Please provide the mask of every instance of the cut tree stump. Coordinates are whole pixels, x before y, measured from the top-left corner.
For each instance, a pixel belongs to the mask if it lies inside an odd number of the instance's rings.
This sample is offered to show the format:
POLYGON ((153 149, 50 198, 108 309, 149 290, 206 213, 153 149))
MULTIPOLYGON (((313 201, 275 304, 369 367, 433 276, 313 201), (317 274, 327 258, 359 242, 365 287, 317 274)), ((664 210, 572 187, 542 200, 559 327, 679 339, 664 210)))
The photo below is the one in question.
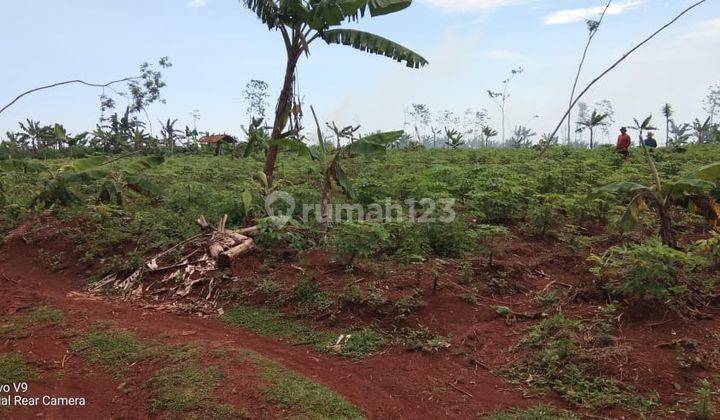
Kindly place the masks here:
POLYGON ((254 241, 248 237, 244 242, 236 246, 231 248, 224 252, 220 254, 217 260, 218 262, 218 268, 223 269, 229 268, 232 266, 232 262, 237 258, 248 253, 254 249, 255 245, 254 241))

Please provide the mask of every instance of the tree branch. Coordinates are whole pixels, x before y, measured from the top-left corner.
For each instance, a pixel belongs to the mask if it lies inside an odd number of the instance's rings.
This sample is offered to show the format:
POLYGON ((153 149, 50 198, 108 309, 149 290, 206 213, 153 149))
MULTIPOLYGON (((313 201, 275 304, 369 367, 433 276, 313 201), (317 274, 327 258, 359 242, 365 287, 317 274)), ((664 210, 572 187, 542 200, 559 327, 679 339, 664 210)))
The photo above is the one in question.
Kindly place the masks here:
MULTIPOLYGON (((597 27, 590 34, 587 42, 580 62, 578 68, 574 82, 571 92, 569 103, 572 104, 577 87, 578 82, 591 44, 595 36, 599 30, 603 20, 612 1, 613 0, 608 0, 608 1, 597 23, 597 27)), ((571 120, 569 115, 567 119, 568 121, 568 143, 570 142, 571 132, 571 120)), ((573 107, 570 104, 571 112, 573 107)))
POLYGON ((565 120, 569 115, 572 109, 587 92, 600 80, 614 69, 633 53, 647 43, 690 11, 705 2, 707 0, 700 0, 684 10, 669 22, 663 26, 626 53, 618 60, 588 84, 582 92, 577 96, 563 116, 550 137, 550 138, 554 138, 557 134, 565 120))
POLYGON ((109 87, 114 84, 140 79, 141 77, 138 76, 134 77, 129 77, 117 80, 112 81, 104 84, 99 84, 86 82, 78 79, 55 83, 48 85, 43 86, 26 91, 19 95, 8 104, 0 109, 0 114, 18 101, 25 96, 35 92, 69 84, 80 84, 92 87, 97 87, 102 88, 109 87))

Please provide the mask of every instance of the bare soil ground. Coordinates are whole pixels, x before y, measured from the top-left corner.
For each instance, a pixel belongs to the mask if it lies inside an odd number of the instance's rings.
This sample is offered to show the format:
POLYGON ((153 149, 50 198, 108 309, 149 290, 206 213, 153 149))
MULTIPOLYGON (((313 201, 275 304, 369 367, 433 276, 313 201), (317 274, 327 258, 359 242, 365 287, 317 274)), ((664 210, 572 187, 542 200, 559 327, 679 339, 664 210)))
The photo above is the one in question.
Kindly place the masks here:
MULTIPOLYGON (((556 394, 526 396, 524 384, 514 384, 496 372, 516 362, 521 355, 511 350, 532 321, 500 317, 493 306, 507 305, 517 312, 537 311, 531 300, 535 291, 579 289, 593 281, 584 264, 584 257, 539 241, 513 241, 508 254, 496 264, 519 286, 510 296, 481 293, 475 304, 463 300, 464 288, 456 282, 461 269, 459 261, 432 262, 379 275, 361 267, 350 280, 321 252, 310 253, 291 264, 275 264, 274 273, 286 288, 292 286, 294 265, 311 272, 326 291, 340 290, 348 282, 373 282, 395 299, 419 288, 424 305, 410 316, 399 319, 396 314, 379 315, 361 306, 348 306, 331 320, 317 319, 320 328, 360 325, 374 318, 380 327, 423 326, 449 339, 449 349, 428 353, 411 351, 394 344, 381 353, 358 361, 316 351, 311 347, 267 338, 207 316, 158 310, 144 301, 128 302, 115 297, 86 294, 85 271, 73 258, 73 245, 56 232, 30 245, 17 236, 0 248, 0 319, 19 317, 36 307, 49 307, 62 311, 62 321, 51 325, 28 325, 21 334, 0 335, 0 354, 20 353, 39 374, 30 382, 30 395, 80 396, 88 400, 85 407, 16 407, 0 411, 0 418, 170 418, 178 413, 152 408, 156 395, 147 384, 155 373, 173 363, 161 357, 145 359, 120 376, 91 362, 72 347, 72 343, 98 323, 107 324, 110 331, 130 331, 140 338, 168 347, 190 345, 202 347, 198 363, 221 368, 224 378, 215 390, 217 400, 252 418, 288 417, 300 409, 271 401, 263 391, 264 379, 255 365, 225 354, 251 351, 338 393, 370 418, 474 418, 500 408, 529 407, 544 403, 566 408, 570 407, 556 394), (62 253, 67 257, 61 267, 45 268, 37 254, 40 248, 46 253, 62 253)), ((626 350, 619 358, 602 365, 607 372, 642 391, 656 390, 662 403, 669 406, 691 398, 699 377, 709 377, 717 372, 711 355, 716 349, 715 334, 720 331, 719 319, 686 321, 653 307, 638 307, 621 315, 614 337, 626 350), (682 367, 678 362, 678 348, 661 345, 683 338, 699 343, 689 356, 703 359, 682 367)), ((580 293, 566 298, 563 310, 566 315, 588 320, 597 315, 598 298, 580 293)), ((246 262, 232 270, 240 279, 251 279, 263 264, 246 262)), ((623 411, 607 411, 603 416, 634 416, 623 411)), ((708 309, 708 315, 720 316, 719 310, 708 309)))

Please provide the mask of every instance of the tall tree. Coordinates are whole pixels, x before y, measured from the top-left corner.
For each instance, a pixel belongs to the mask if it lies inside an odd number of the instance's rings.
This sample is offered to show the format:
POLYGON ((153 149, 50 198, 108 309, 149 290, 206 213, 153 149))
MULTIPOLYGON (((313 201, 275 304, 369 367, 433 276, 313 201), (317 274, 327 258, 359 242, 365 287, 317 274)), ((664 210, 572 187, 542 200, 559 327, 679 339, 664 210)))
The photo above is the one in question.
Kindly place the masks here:
POLYGON ((694 3, 686 8, 667 23, 662 26, 625 53, 616 61, 591 81, 574 99, 558 123, 556 127, 550 136, 551 138, 556 136, 565 121, 569 116, 572 109, 591 88, 599 81, 617 67, 631 55, 636 51, 649 42, 659 34, 679 20, 690 11, 706 2, 708 0, 701 0, 694 3))
POLYGON ((670 125, 673 113, 673 111, 672 107, 670 103, 667 103, 662 107, 661 112, 664 117, 665 117, 666 123, 666 144, 667 146, 670 142, 670 125))
MULTIPOLYGON (((417 68, 429 64, 422 56, 388 39, 361 30, 336 28, 344 23, 357 21, 367 13, 372 17, 390 14, 400 11, 411 5, 412 0, 240 0, 242 4, 254 12, 257 16, 271 31, 276 30, 281 33, 286 52, 286 65, 284 79, 275 111, 275 118, 271 134, 271 140, 279 140, 292 135, 296 135, 299 128, 289 120, 296 106, 293 99, 297 66, 302 53, 308 55, 310 46, 316 39, 322 39, 328 44, 343 44, 365 52, 382 55, 407 64, 410 68, 417 68), (291 124, 290 131, 284 132, 289 121, 291 124)), ((279 147, 272 144, 266 155, 264 170, 269 185, 271 184, 279 147)))
POLYGON ((509 87, 510 83, 516 76, 525 70, 521 67, 514 69, 512 69, 509 77, 502 82, 503 87, 501 91, 486 90, 489 97, 498 107, 501 113, 501 122, 502 142, 505 143, 506 139, 506 107, 508 98, 510 97, 509 92, 509 87))
MULTIPOLYGON (((577 71, 574 81, 569 101, 570 111, 572 111, 574 98, 580 76, 591 44, 594 38, 597 33, 610 5, 612 0, 608 0, 608 1, 601 14, 598 20, 586 20, 587 29, 589 33, 587 42, 584 49, 577 71)), ((571 129, 571 119, 568 114, 567 123, 567 142, 570 143, 571 129)))

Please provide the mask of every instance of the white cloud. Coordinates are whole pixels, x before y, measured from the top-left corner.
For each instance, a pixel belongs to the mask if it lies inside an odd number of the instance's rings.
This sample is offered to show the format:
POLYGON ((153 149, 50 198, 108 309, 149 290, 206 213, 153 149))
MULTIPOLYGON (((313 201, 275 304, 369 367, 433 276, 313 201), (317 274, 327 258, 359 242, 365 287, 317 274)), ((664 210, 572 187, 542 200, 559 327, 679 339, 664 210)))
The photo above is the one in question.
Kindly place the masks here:
POLYGON ((720 17, 703 22, 699 26, 692 31, 683 36, 684 39, 711 38, 720 38, 720 17))
POLYGON ((530 0, 423 0, 432 7, 451 12, 471 12, 488 11, 506 6, 516 5, 528 2, 530 0))
MULTIPOLYGON (((566 24, 581 21, 592 18, 596 18, 602 13, 606 6, 599 6, 595 7, 560 10, 552 13, 544 18, 544 23, 547 25, 566 24)), ((638 0, 634 1, 628 1, 611 5, 607 10, 606 15, 618 15, 630 10, 632 10, 643 4, 644 0, 638 0)))
POLYGON ((187 3, 187 7, 195 9, 202 8, 206 6, 208 2, 208 0, 191 0, 187 3))

